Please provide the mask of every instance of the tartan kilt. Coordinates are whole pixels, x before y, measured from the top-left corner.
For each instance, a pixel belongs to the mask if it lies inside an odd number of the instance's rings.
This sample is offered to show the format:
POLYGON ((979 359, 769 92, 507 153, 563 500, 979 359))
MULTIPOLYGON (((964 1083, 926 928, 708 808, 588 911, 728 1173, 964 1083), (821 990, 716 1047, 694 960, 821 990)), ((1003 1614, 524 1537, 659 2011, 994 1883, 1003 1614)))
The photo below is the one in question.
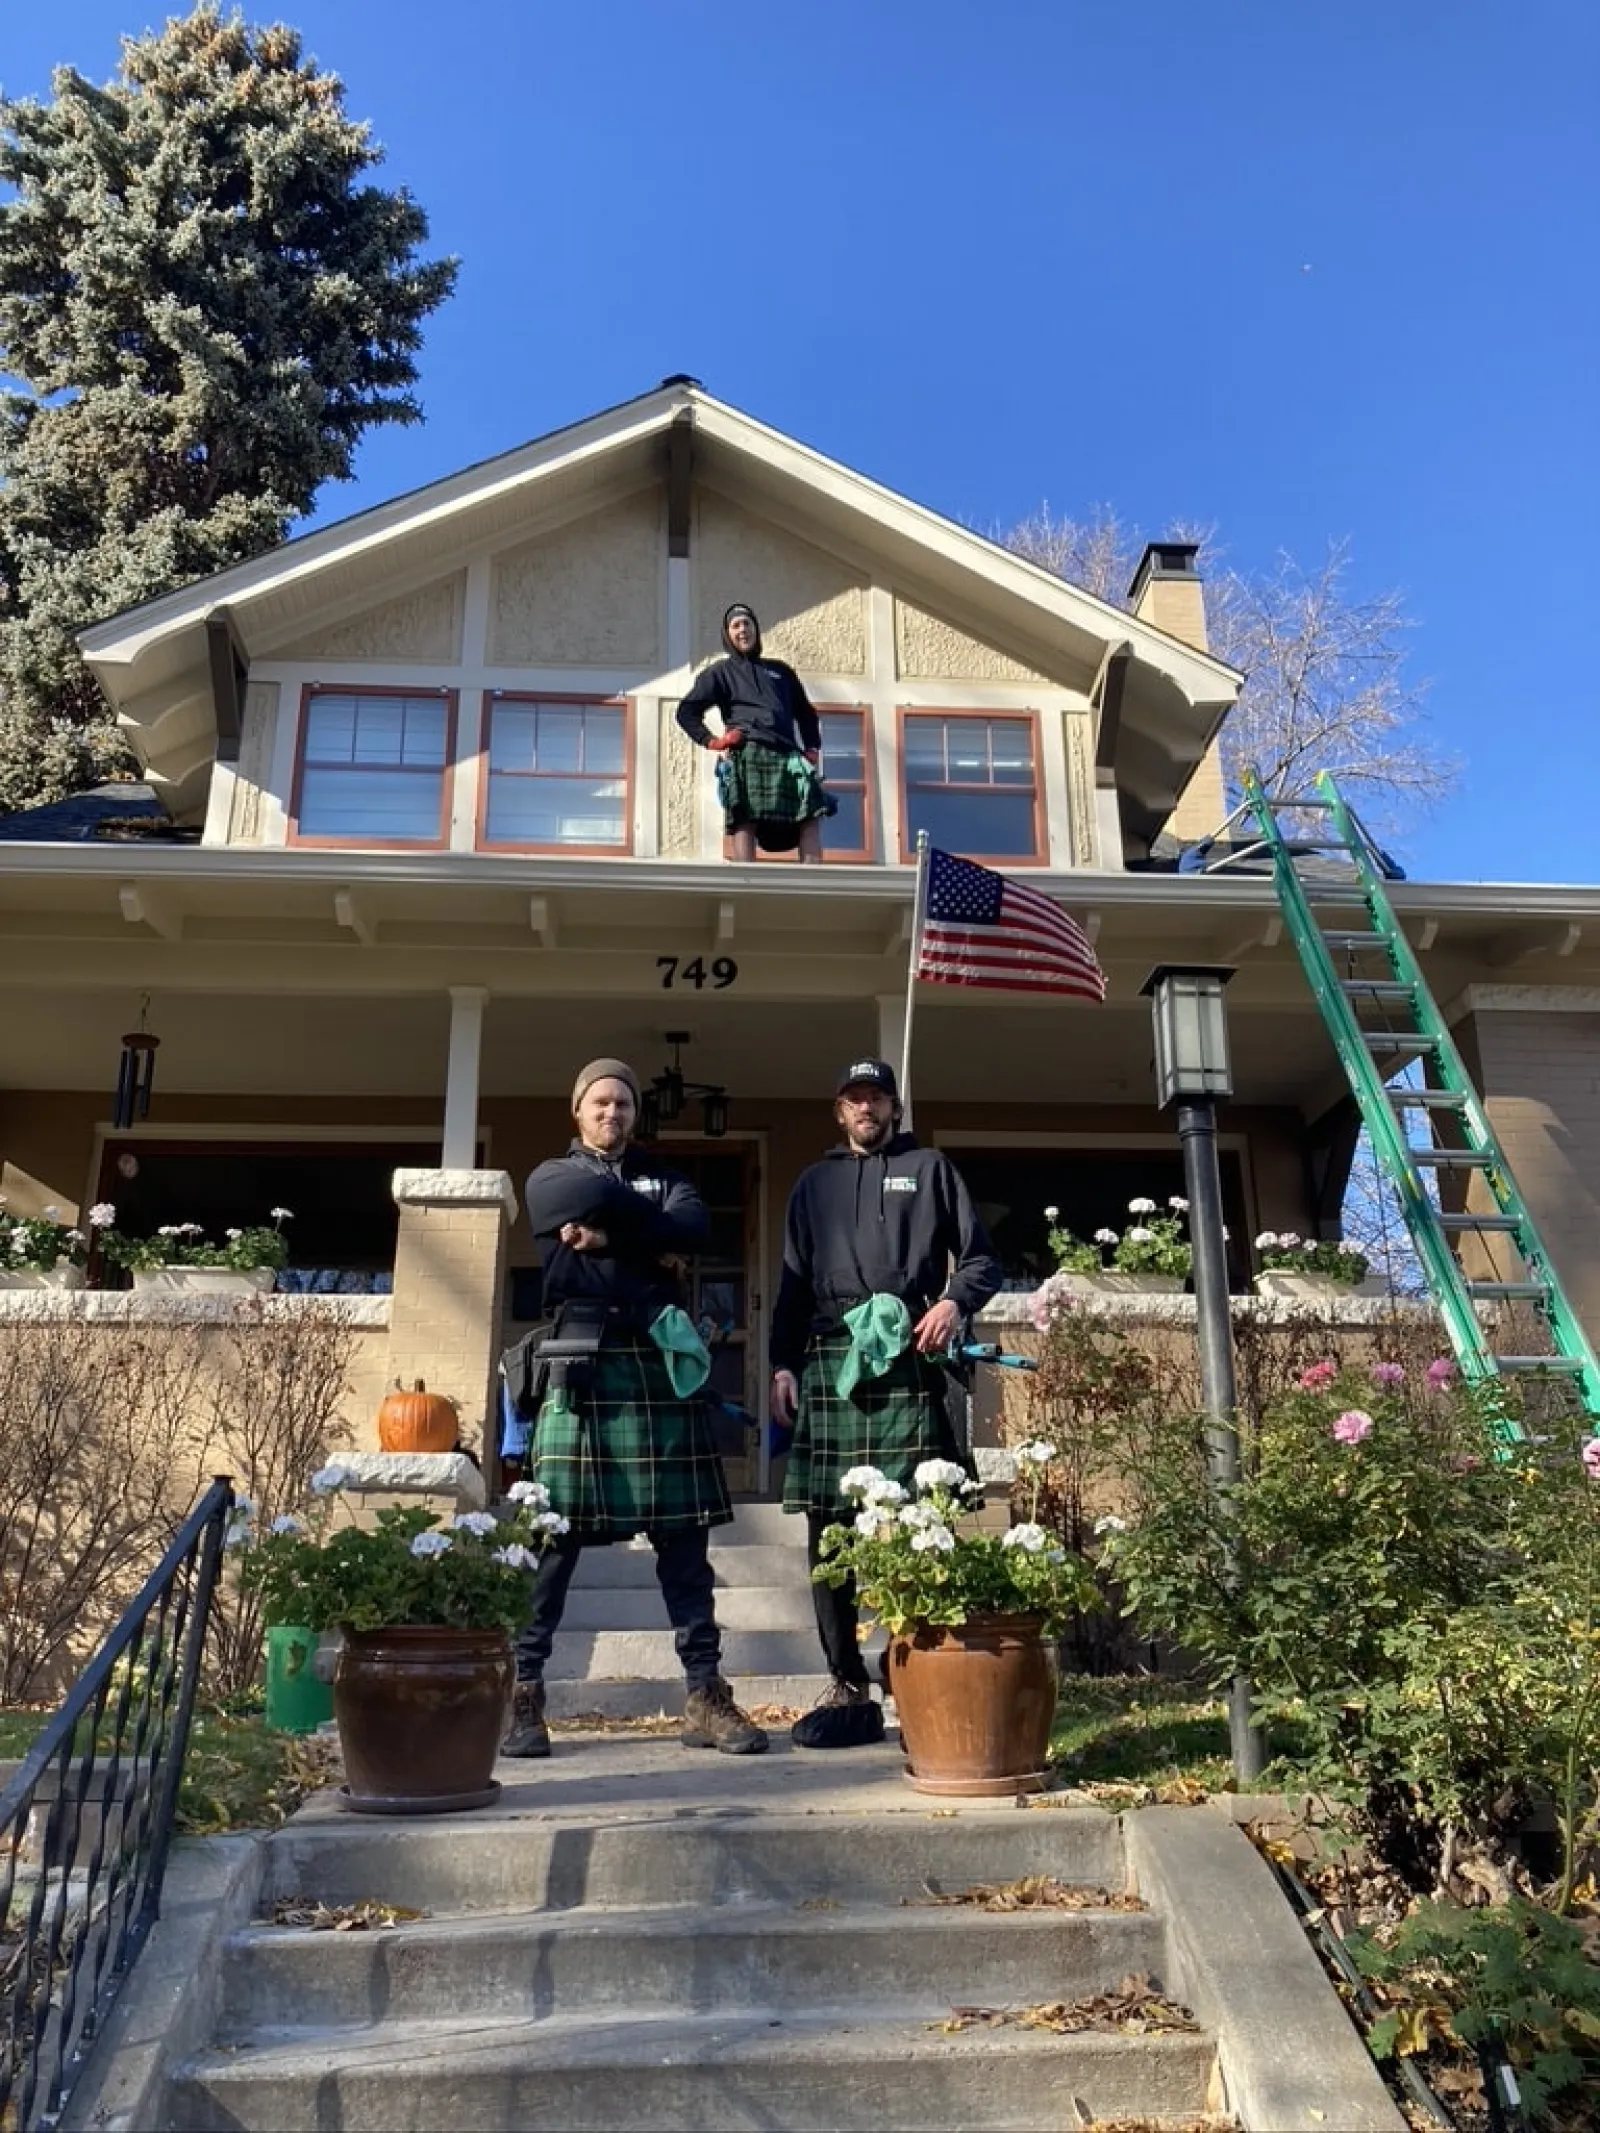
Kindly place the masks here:
POLYGON ((820 776, 799 752, 771 748, 748 739, 742 747, 719 757, 716 774, 719 801, 723 809, 728 834, 763 822, 797 826, 827 815, 832 810, 820 776))
POLYGON ((843 1517, 847 1508, 839 1493, 840 1477, 854 1465, 876 1466, 889 1478, 909 1488, 915 1467, 924 1460, 945 1457, 971 1469, 971 1462, 958 1443, 946 1405, 949 1382, 943 1369, 908 1350, 880 1377, 862 1380, 848 1399, 836 1391, 837 1374, 851 1345, 847 1333, 832 1332, 812 1336, 801 1376, 797 1422, 785 1476, 783 1503, 785 1511, 815 1511, 843 1517))
POLYGON ((674 1394, 662 1354, 646 1337, 625 1337, 607 1342, 562 1400, 547 1394, 534 1427, 530 1473, 550 1490, 552 1509, 569 1520, 574 1538, 587 1542, 624 1540, 636 1533, 729 1523, 733 1515, 722 1465, 714 1445, 705 1402, 674 1394))

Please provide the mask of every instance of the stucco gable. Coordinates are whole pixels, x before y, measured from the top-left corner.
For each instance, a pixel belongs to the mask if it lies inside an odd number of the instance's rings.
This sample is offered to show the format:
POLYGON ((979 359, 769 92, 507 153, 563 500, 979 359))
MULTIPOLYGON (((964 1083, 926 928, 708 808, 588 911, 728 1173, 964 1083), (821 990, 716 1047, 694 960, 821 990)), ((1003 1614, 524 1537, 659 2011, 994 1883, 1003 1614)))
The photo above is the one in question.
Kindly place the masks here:
POLYGON ((905 679, 961 680, 988 683, 1048 682, 1048 678, 1014 659, 1005 652, 900 596, 895 599, 895 645, 897 678, 905 679))
POLYGON ((662 651, 661 578, 662 529, 660 491, 652 488, 495 556, 490 593, 488 656, 494 666, 653 666, 662 651))
POLYGON ((450 664, 461 658, 465 573, 461 571, 363 610, 293 642, 274 648, 274 656, 281 659, 381 660, 389 664, 450 664))
POLYGON ((764 650, 814 674, 861 675, 867 671, 866 583, 858 573, 836 557, 706 488, 696 498, 694 654, 700 660, 721 651, 720 626, 725 609, 736 600, 748 602, 761 620, 764 650))

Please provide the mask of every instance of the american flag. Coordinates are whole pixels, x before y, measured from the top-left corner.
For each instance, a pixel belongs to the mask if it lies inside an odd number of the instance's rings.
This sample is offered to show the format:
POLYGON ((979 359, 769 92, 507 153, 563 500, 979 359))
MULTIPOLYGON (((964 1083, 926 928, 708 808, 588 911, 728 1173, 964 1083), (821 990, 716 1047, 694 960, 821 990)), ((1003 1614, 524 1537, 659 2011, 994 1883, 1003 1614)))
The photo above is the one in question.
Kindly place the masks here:
POLYGON ((930 851, 925 918, 916 947, 915 976, 928 982, 1076 996, 1101 1002, 1107 983, 1084 932, 1048 898, 987 868, 934 849, 930 851))

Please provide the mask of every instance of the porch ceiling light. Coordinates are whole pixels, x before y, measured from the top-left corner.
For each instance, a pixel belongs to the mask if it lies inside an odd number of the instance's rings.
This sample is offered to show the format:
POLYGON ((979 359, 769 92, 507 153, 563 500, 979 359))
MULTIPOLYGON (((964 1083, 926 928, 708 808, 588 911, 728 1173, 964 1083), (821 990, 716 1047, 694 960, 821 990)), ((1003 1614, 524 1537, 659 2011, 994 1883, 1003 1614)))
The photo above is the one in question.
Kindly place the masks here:
POLYGON ((668 1031, 664 1038, 674 1051, 670 1065, 655 1077, 640 1099, 638 1133, 641 1140, 656 1139, 662 1127, 676 1124, 689 1100, 698 1100, 702 1107, 702 1128, 707 1138, 721 1138, 728 1132, 730 1100, 724 1086, 687 1079, 682 1072, 681 1047, 692 1039, 687 1031, 668 1031))
POLYGON ((1233 1094, 1223 993, 1234 972, 1231 968, 1159 966, 1140 989, 1152 998, 1159 1109, 1183 1099, 1225 1099, 1233 1094))

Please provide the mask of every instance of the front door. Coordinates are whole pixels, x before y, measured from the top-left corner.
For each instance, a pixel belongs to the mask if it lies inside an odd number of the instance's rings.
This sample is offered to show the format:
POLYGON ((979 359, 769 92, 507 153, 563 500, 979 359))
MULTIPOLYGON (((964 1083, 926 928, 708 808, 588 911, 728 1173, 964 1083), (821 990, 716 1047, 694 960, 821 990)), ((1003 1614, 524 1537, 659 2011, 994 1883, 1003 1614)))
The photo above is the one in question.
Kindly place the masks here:
POLYGON ((663 1160, 691 1180, 708 1208, 711 1225, 707 1246, 692 1266, 689 1311, 713 1355, 708 1391, 762 1421, 760 1429, 741 1431, 725 1413, 716 1418, 731 1490, 753 1494, 762 1489, 765 1398, 763 1299, 760 1293, 760 1176, 758 1143, 748 1140, 679 1140, 663 1137, 663 1160))

